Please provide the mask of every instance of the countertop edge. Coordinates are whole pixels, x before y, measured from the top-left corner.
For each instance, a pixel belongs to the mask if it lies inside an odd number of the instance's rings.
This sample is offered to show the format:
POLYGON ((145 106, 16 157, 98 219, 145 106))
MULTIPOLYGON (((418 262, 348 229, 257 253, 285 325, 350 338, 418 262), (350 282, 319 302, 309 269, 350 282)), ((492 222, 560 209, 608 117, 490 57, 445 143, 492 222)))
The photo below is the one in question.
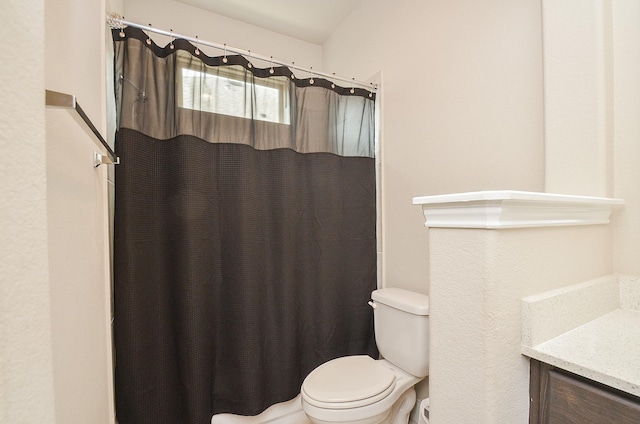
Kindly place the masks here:
MULTIPOLYGON (((591 364, 579 363, 567 356, 544 349, 548 346, 543 343, 536 346, 521 345, 521 353, 526 356, 575 374, 592 380, 633 395, 640 397, 640 381, 633 381, 623 376, 610 374, 599 369, 598 364, 598 359, 591 360, 591 364)), ((565 333, 553 339, 556 346, 566 341, 566 346, 571 346, 574 340, 565 333)), ((615 358, 621 363, 628 363, 622 358, 615 358)))

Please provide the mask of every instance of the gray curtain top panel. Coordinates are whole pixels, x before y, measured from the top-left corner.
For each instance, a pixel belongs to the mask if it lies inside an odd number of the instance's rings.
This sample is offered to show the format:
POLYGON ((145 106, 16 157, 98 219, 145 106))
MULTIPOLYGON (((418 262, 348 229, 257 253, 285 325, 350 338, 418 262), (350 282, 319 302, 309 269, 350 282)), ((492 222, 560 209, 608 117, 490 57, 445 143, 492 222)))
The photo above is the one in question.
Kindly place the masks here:
POLYGON ((157 139, 166 140, 181 135, 191 135, 212 143, 246 144, 258 150, 291 149, 300 153, 328 153, 350 157, 375 157, 375 94, 363 89, 339 87, 322 78, 292 79, 292 73, 287 67, 255 68, 242 55, 209 57, 185 40, 175 40, 163 48, 159 47, 140 29, 126 28, 124 38, 114 29, 116 92, 118 127, 132 129, 157 139))

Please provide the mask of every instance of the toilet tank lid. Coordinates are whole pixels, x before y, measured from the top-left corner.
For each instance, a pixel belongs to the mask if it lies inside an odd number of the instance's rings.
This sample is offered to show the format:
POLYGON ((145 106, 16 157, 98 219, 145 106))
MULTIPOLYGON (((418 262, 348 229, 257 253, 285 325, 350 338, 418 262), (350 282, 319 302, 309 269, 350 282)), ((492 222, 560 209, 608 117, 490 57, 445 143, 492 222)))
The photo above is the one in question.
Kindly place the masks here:
POLYGON ((375 301, 400 310, 417 315, 429 315, 429 297, 426 295, 398 288, 384 288, 372 291, 372 299, 375 301))

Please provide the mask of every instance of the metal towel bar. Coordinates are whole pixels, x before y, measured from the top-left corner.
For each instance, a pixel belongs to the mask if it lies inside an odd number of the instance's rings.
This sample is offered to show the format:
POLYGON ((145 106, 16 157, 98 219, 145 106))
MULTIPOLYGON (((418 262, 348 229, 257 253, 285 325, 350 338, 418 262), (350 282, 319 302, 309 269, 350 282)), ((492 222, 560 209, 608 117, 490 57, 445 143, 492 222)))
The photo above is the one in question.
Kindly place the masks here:
POLYGON ((58 107, 75 110, 77 114, 96 137, 107 152, 109 157, 96 153, 94 155, 94 163, 96 167, 102 164, 119 164, 120 160, 85 113, 78 103, 75 96, 73 95, 47 90, 46 91, 46 106, 58 107))

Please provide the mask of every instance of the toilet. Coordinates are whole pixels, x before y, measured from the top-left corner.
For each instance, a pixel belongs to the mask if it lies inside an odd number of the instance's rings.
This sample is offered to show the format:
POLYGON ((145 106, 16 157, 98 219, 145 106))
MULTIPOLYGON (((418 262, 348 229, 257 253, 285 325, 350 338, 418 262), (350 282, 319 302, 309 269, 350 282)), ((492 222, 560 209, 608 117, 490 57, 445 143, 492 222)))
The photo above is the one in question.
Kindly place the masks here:
POLYGON ((319 366, 308 375, 302 384, 301 399, 303 410, 309 420, 317 424, 340 423, 363 424, 408 424, 409 414, 415 405, 416 397, 414 386, 428 375, 429 359, 429 300, 428 296, 397 288, 385 288, 373 291, 371 305, 374 311, 374 325, 377 347, 383 359, 375 360, 365 355, 347 356, 331 360, 319 366))

